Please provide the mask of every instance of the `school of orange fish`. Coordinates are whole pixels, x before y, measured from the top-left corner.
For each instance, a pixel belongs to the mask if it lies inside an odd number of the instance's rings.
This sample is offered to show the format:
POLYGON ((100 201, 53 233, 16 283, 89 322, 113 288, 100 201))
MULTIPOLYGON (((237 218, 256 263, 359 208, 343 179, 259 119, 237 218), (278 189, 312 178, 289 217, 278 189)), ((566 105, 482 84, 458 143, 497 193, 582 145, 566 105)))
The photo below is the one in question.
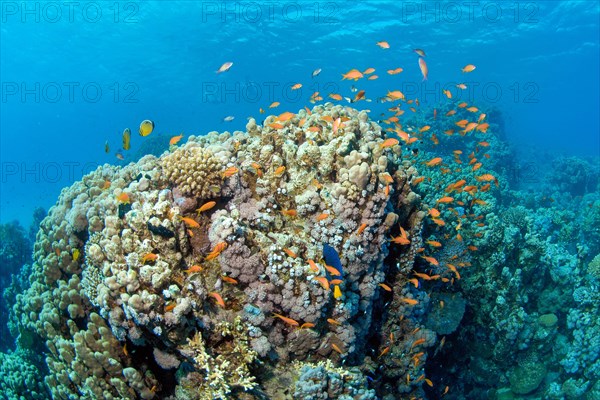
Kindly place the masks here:
MULTIPOLYGON (((491 199, 490 192, 499 187, 499 180, 491 172, 484 172, 486 160, 490 159, 489 151, 494 139, 488 132, 487 115, 477 107, 464 101, 456 101, 451 91, 446 89, 442 91, 444 102, 433 109, 422 106, 418 98, 408 99, 396 84, 378 99, 380 103, 389 102, 394 104, 381 117, 380 123, 389 137, 381 144, 381 148, 401 146, 403 156, 417 166, 421 176, 413 178, 410 183, 416 192, 421 194, 428 221, 423 232, 425 246, 418 249, 423 261, 415 265, 414 277, 406 282, 417 287, 435 281, 451 286, 461 279, 460 269, 471 265, 470 261, 461 261, 462 254, 456 254, 449 260, 439 260, 437 254, 449 240, 463 242, 465 251, 474 252, 478 250, 477 243, 485 234, 485 217, 483 212, 491 199)), ((307 101, 313 104, 323 101, 356 103, 369 101, 365 91, 353 87, 348 97, 341 93, 312 93, 307 101)), ((373 66, 362 69, 352 68, 342 74, 342 80, 349 80, 358 84, 361 79, 374 80, 379 78, 373 66)), ((336 299, 341 297, 339 273, 334 267, 326 266, 329 273, 336 278, 329 280, 323 276, 314 278, 327 290, 334 286, 333 294, 336 299)), ((397 235, 391 235, 390 243, 395 246, 409 246, 412 240, 403 227, 399 225, 397 235)), ((424 49, 413 49, 418 56, 417 65, 425 82, 430 76, 424 49)), ((275 312, 272 316, 297 329, 311 329, 315 324, 300 322, 275 312)), ((286 110, 267 125, 274 130, 284 129, 284 122, 297 115, 286 110)), ((344 125, 344 118, 322 117, 332 128, 334 133, 344 125)), ((181 217, 191 237, 199 224, 193 218, 181 217)), ((209 261, 219 255, 228 244, 220 242, 204 260, 209 261)), ((146 136, 153 131, 154 123, 145 120, 140 127, 140 135, 146 136)), ((379 358, 391 356, 389 343, 395 340, 391 332, 388 345, 378 349, 379 358)), ((303 117, 297 124, 309 132, 319 132, 323 127, 319 125, 307 126, 303 117)), ((226 308, 227 304, 218 293, 212 292, 208 294, 221 307, 226 308)), ((216 203, 211 200, 197 209, 198 215, 213 208, 216 203)), ((225 179, 239 172, 238 167, 230 167, 221 173, 225 179)), ((254 163, 249 168, 260 177, 264 173, 261 165, 254 163)), ((399 67, 385 71, 391 77, 401 74, 405 69, 399 67)), ((189 274, 202 272, 202 266, 194 265, 183 272, 189 274)), ((170 138, 169 145, 176 146, 185 135, 181 134, 170 138)), ((123 137, 124 149, 129 150, 130 133, 127 129, 123 137)), ((477 67, 468 63, 461 69, 462 73, 472 73, 477 67)), ((393 292, 394 288, 392 283, 380 283, 381 290, 393 292)), ((227 72, 234 64, 227 61, 216 73, 227 72)), ((375 44, 385 51, 391 49, 389 42, 381 41, 375 44)), ((144 256, 141 263, 152 262, 157 256, 151 253, 144 256)), ((418 364, 423 352, 411 353, 412 361, 418 364)), ((384 189, 388 195, 393 178, 388 175, 384 189)), ((418 304, 417 300, 404 297, 403 302, 410 306, 418 304)), ((129 203, 128 195, 124 193, 117 198, 120 203, 129 203)), ((416 378, 430 386, 435 384, 423 375, 416 378)), ((282 215, 294 217, 296 210, 281 210, 282 215)), ((418 339, 411 345, 411 350, 424 343, 426 339, 418 339)), ((273 110, 281 105, 278 100, 264 107, 273 110)), ((291 85, 291 90, 300 90, 304 85, 300 82, 291 85)), ((236 279, 224 276, 222 281, 235 285, 236 279)), ((272 172, 275 177, 286 171, 283 166, 272 172)), ((313 260, 308 260, 311 270, 318 271, 318 267, 313 260)), ((297 258, 291 249, 282 249, 289 257, 297 258)), ((455 85, 458 90, 468 89, 465 83, 455 85)), ((316 220, 328 219, 329 214, 322 213, 316 220)), ((341 354, 343 350, 333 343, 332 349, 341 354)), ((442 396, 450 390, 448 386, 440 390, 442 396)), ((365 228, 364 224, 356 231, 359 236, 365 228)), ((320 73, 319 69, 312 72, 312 79, 320 73)), ((406 380, 416 382, 407 373, 406 380)), ((165 307, 166 311, 176 305, 170 304, 165 307)), ((337 325, 337 321, 329 319, 330 324, 337 325)), ((265 113, 265 109, 260 107, 259 114, 265 113)), ((310 108, 304 107, 309 115, 310 108)))

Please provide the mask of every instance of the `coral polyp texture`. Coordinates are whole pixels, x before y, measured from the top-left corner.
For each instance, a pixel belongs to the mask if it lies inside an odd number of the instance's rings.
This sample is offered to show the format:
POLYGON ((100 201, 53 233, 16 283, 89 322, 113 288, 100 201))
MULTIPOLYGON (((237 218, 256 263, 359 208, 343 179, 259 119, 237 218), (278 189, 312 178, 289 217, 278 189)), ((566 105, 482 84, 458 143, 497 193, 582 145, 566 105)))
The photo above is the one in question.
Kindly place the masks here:
MULTIPOLYGON (((386 146, 384 131, 362 111, 330 104, 267 118, 262 127, 250 118, 245 132, 216 133, 195 137, 159 157, 147 156, 122 168, 102 166, 65 190, 41 226, 35 246, 30 289, 18 296, 13 311, 22 330, 33 331, 46 342, 47 383, 54 398, 175 398, 188 399, 249 398, 321 398, 329 392, 349 398, 375 398, 374 391, 365 386, 369 368, 376 369, 387 338, 394 336, 392 352, 416 353, 436 342, 436 332, 426 329, 422 320, 428 296, 407 282, 421 241, 419 234, 425 213, 418 211, 419 196, 411 191, 410 180, 416 172, 409 162, 402 161, 399 145, 386 146), (412 242, 402 251, 398 265, 386 265, 390 230, 401 225, 412 242), (380 315, 386 301, 391 311, 383 324, 380 315), (396 282, 393 294, 383 289, 386 282, 396 282), (363 365, 362 370, 352 369, 352 365, 363 365)), ((421 353, 414 358, 388 360, 389 378, 422 375, 421 353)), ((393 390, 418 395, 422 382, 402 378, 393 390)))

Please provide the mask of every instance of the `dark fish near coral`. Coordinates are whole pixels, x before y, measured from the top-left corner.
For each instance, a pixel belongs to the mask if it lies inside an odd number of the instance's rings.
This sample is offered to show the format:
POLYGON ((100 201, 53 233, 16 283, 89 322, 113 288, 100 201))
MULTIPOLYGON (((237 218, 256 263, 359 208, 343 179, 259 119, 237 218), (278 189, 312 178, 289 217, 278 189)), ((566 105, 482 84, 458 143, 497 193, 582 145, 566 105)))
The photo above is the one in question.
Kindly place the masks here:
POLYGON ((105 153, 109 153, 110 152, 110 148, 109 143, 107 140, 105 143, 105 153))
POLYGON ((337 251, 331 246, 327 244, 323 244, 323 258, 326 264, 327 265, 332 267, 336 269, 343 277, 343 271, 341 262, 337 251))

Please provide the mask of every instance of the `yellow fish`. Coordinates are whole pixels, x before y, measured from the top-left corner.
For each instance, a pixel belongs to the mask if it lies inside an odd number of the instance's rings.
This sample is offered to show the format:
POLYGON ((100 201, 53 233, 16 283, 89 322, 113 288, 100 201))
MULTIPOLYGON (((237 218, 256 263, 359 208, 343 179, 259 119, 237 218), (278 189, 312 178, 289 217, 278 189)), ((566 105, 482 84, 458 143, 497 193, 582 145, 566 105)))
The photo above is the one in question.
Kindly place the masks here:
POLYGON ((335 285, 334 288, 334 298, 337 299, 341 297, 342 295, 342 293, 338 285, 335 285))
POLYGON ((139 134, 144 137, 147 136, 152 133, 152 132, 154 128, 154 122, 150 120, 145 120, 141 122, 139 129, 139 134))
POLYGON ((122 138, 123 142, 123 149, 125 150, 129 150, 130 148, 131 132, 129 128, 125 128, 125 129, 123 132, 122 138))

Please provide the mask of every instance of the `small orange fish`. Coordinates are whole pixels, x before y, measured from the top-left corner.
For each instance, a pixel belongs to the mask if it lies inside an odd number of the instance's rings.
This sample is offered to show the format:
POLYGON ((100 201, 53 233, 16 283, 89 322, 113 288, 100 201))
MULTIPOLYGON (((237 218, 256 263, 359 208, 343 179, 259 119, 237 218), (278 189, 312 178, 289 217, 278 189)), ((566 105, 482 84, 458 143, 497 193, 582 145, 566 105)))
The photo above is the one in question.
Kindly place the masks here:
POLYGON ((431 380, 427 378, 425 378, 425 381, 428 386, 433 387, 433 384, 431 380))
POLYGON ((414 185, 416 185, 424 181, 425 177, 423 176, 419 177, 418 177, 411 182, 414 185))
POLYGON ((326 270, 333 276, 341 276, 340 270, 339 272, 336 268, 335 268, 331 266, 325 265, 326 270))
POLYGON ((367 225, 368 224, 364 223, 360 225, 356 233, 358 235, 359 235, 366 229, 367 225))
POLYGON ((333 93, 332 93, 327 96, 334 100, 340 101, 344 98, 341 95, 333 93))
POLYGON ((280 102, 275 101, 273 102, 269 105, 269 108, 275 108, 279 106, 280 104, 280 102))
POLYGON ((291 250, 287 248, 283 248, 283 250, 289 257, 293 258, 297 258, 296 252, 295 254, 292 250, 291 250))
POLYGON ((410 278, 412 279, 409 279, 409 282, 413 284, 415 288, 418 288, 419 287, 419 283, 418 279, 414 278, 410 278))
POLYGON ((284 215, 292 217, 296 217, 297 215, 297 211, 293 209, 289 209, 291 210, 281 210, 281 213, 284 215))
POLYGON ((386 41, 379 41, 381 42, 377 42, 376 45, 383 49, 389 49, 390 47, 389 43, 386 41))
POLYGON ((344 282, 340 279, 333 279, 329 281, 330 285, 339 285, 343 283, 344 282))
POLYGON ((389 138, 385 140, 380 144, 380 148, 385 148, 392 147, 398 144, 399 142, 397 139, 393 138, 389 138))
POLYGON ((232 166, 228 168, 222 173, 223 178, 226 178, 230 177, 238 172, 238 168, 234 166, 232 166))
POLYGON ((224 276, 224 275, 220 278, 225 282, 231 284, 237 284, 238 282, 237 280, 228 276, 224 276))
POLYGON ((299 327, 300 325, 297 321, 291 318, 283 316, 283 315, 277 313, 273 313, 273 316, 278 318, 280 319, 287 324, 292 326, 299 327))
POLYGON ((371 73, 375 72, 375 68, 367 68, 363 73, 364 75, 373 74, 371 73))
POLYGON ((419 57, 418 61, 419 67, 423 76, 423 81, 426 81, 428 77, 428 68, 424 58, 420 57, 419 57))
POLYGON ((340 354, 343 354, 343 352, 337 345, 332 343, 331 345, 333 350, 334 350, 340 354))
MULTIPOLYGON (((443 93, 448 99, 452 98, 452 94, 449 90, 443 89, 443 93)), ((446 115, 448 115, 447 113, 446 115)))
POLYGON ((183 134, 180 135, 171 137, 170 141, 169 142, 170 145, 174 145, 178 143, 183 137, 183 134))
POLYGON ((377 284, 385 290, 389 292, 393 292, 392 291, 391 287, 386 284, 382 283, 377 284))
POLYGON ((408 298, 403 298, 400 300, 407 304, 412 306, 418 304, 418 301, 414 299, 408 298))
POLYGON ((208 295, 214 298, 219 306, 223 308, 226 308, 226 305, 223 299, 218 293, 214 292, 210 292, 208 295))
POLYGON ((404 70, 401 68, 397 68, 392 70, 387 70, 387 73, 391 75, 395 75, 400 73, 404 70))
POLYGON ((426 162, 425 165, 431 167, 431 166, 435 166, 441 164, 442 160, 442 158, 440 157, 436 157, 426 162))
POLYGON ((193 218, 185 217, 180 217, 181 221, 184 222, 187 227, 192 228, 198 228, 200 227, 199 223, 192 219, 193 218))
POLYGON ((291 88, 291 90, 297 90, 301 88, 302 86, 302 84, 300 83, 296 83, 298 84, 294 84, 291 88))
POLYGON ((423 132, 428 131, 431 127, 428 125, 426 125, 424 126, 419 129, 419 132, 423 132))
POLYGON ((314 261, 315 260, 309 259, 308 261, 311 271, 315 273, 319 272, 319 268, 318 267, 314 261))
POLYGON ((193 265, 193 266, 183 271, 184 272, 188 274, 191 274, 200 272, 203 270, 202 266, 198 265, 193 265))
POLYGON ((285 172, 286 168, 285 166, 280 166, 274 171, 274 175, 278 177, 279 176, 280 176, 285 172))
POLYGON ((353 69, 351 70, 345 74, 342 74, 343 78, 342 80, 348 79, 357 81, 358 79, 363 78, 363 74, 359 71, 357 69, 353 69))
POLYGON ((315 325, 314 323, 306 322, 304 323, 300 326, 300 329, 309 329, 315 327, 315 325))
POLYGON ((420 256, 423 258, 427 261, 433 265, 438 266, 439 264, 439 263, 434 257, 428 256, 420 256))
POLYGON ((448 111, 445 115, 447 116, 451 116, 455 114, 456 114, 456 110, 452 110, 448 111))
POLYGON ((221 253, 229 245, 225 242, 220 242, 214 247, 213 252, 221 253))
POLYGON ((294 117, 295 115, 294 113, 290 112, 284 112, 277 117, 277 120, 284 122, 294 117))
POLYGON ((436 218, 440 216, 440 212, 436 209, 435 208, 431 208, 429 211, 429 214, 434 218, 436 218))
POLYGON ((374 80, 378 79, 378 75, 372 75, 367 78, 369 80, 374 80))
POLYGON ((272 123, 268 124, 268 126, 274 129, 283 129, 284 127, 284 125, 280 123, 272 123))
POLYGON ((341 326, 342 324, 336 320, 332 318, 327 318, 327 322, 328 322, 333 325, 341 326))
POLYGON ((472 64, 469 64, 462 68, 462 72, 464 73, 468 73, 471 72, 476 69, 476 66, 472 64))
POLYGON ((164 307, 164 311, 167 312, 171 311, 175 308, 177 304, 176 303, 172 303, 164 307))
POLYGON ((446 204, 451 202, 455 200, 454 199, 453 197, 445 196, 436 201, 437 203, 441 203, 446 204))
POLYGON ((314 279, 320 283, 323 288, 323 289, 328 290, 330 289, 330 285, 328 280, 324 277, 316 277, 312 278, 314 279))
POLYGON ((209 201, 201 206, 200 208, 196 209, 197 213, 199 214, 205 211, 207 211, 213 208, 216 204, 216 202, 214 201, 209 201))
POLYGON ((428 240, 425 242, 433 247, 442 247, 442 244, 440 242, 431 240, 428 240))
POLYGON ((423 338, 421 338, 414 341, 411 346, 411 350, 415 347, 424 343, 425 343, 426 340, 423 338))
POLYGON ((142 257, 141 262, 143 264, 145 264, 147 262, 153 262, 157 260, 158 256, 157 254, 153 253, 148 253, 142 257))
POLYGON ((477 181, 494 181, 497 179, 491 174, 483 174, 483 175, 476 177, 477 181))
POLYGON ((321 213, 321 214, 317 216, 316 220, 319 221, 321 221, 326 219, 331 215, 328 213, 321 213))
POLYGON ((129 204, 130 203, 130 199, 127 193, 123 192, 121 194, 116 197, 118 201, 125 204, 129 204))
POLYGON ((378 358, 382 358, 381 357, 389 352, 390 348, 389 346, 388 346, 384 348, 379 355, 378 358))

